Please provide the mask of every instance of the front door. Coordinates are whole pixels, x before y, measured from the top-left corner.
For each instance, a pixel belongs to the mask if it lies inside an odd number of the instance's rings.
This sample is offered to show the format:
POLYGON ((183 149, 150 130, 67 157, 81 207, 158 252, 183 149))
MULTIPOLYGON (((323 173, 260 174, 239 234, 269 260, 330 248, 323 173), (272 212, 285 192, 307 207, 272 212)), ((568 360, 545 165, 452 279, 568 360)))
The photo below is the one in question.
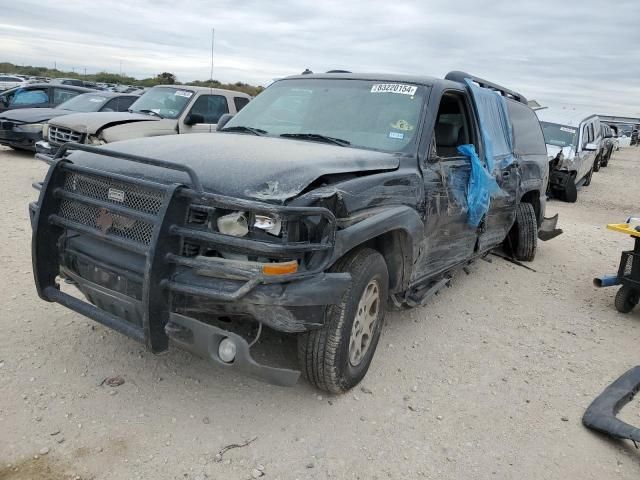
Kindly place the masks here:
POLYGON ((473 129, 466 95, 461 91, 446 91, 442 96, 434 129, 429 157, 423 171, 426 199, 425 239, 419 268, 415 268, 413 281, 435 275, 467 260, 473 255, 477 240, 477 227, 468 223, 467 193, 471 169, 471 160, 457 151, 459 145, 476 143, 478 138, 473 129))
POLYGON ((194 102, 191 108, 184 113, 180 121, 180 133, 194 133, 215 132, 218 121, 222 115, 230 112, 228 101, 226 97, 222 95, 208 94, 201 94, 194 102), (197 114, 201 116, 204 121, 190 125, 184 122, 192 114, 197 114))

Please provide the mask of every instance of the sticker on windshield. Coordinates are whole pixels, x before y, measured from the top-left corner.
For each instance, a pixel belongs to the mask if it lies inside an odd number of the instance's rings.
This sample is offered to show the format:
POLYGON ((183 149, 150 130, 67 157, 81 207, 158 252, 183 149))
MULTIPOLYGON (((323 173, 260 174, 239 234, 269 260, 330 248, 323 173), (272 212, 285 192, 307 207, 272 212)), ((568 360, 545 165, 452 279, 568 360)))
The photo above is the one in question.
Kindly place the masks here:
POLYGON ((576 130, 571 128, 563 127, 561 125, 560 130, 568 133, 575 134, 576 132, 576 130))
POLYGON ((394 132, 389 132, 389 138, 398 139, 403 139, 404 137, 404 133, 394 132))
POLYGON ((371 89, 371 93, 392 93, 410 95, 414 95, 417 90, 417 86, 410 85, 404 84, 374 84, 371 89))
POLYGON ((405 120, 401 119, 390 125, 390 126, 395 129, 405 131, 412 131, 415 127, 405 120))
POLYGON ((181 90, 177 90, 174 94, 175 96, 179 96, 187 98, 190 98, 193 94, 193 92, 181 90))

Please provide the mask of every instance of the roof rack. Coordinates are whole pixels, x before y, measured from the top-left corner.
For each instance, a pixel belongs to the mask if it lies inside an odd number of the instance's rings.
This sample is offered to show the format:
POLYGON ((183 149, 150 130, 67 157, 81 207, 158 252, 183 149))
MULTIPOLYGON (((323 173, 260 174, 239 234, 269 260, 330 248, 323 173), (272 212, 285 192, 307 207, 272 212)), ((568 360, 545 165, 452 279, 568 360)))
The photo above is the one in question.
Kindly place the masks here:
POLYGON ((445 77, 445 79, 465 84, 465 79, 470 79, 481 87, 490 89, 498 92, 505 97, 512 99, 521 103, 527 104, 527 99, 522 95, 517 92, 508 89, 502 86, 486 80, 461 71, 450 71, 445 77))
POLYGON ((340 73, 352 73, 351 71, 343 70, 335 69, 337 70, 330 70, 326 72, 327 74, 340 73))

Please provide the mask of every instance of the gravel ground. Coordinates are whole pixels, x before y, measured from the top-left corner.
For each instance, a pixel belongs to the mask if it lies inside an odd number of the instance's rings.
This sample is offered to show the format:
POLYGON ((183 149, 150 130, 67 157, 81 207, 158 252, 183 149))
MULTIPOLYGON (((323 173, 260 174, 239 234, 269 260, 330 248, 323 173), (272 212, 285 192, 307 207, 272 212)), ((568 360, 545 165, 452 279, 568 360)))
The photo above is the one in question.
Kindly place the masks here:
MULTIPOLYGON (((585 408, 603 388, 638 361, 640 310, 628 315, 617 314, 613 306, 614 289, 594 289, 591 282, 595 275, 615 272, 621 250, 631 248, 630 238, 605 230, 605 225, 640 213, 640 149, 629 149, 616 153, 608 167, 595 174, 592 186, 580 190, 577 204, 549 203, 548 213, 559 213, 564 235, 540 246, 532 272, 493 256, 491 263, 480 261, 422 309, 390 314, 372 366, 361 388, 340 397, 322 395, 303 382, 293 388, 278 388, 212 366, 176 348, 161 356, 153 356, 136 343, 57 305, 40 302, 35 293, 31 272, 27 202, 36 197, 30 182, 42 179, 46 167, 29 156, 2 149, 0 159, 5 174, 0 178, 0 265, 6 285, 0 292, 0 479, 246 479, 262 475, 267 479, 382 478, 491 479, 572 479, 639 478, 640 456, 631 443, 613 441, 584 429, 580 420, 585 408), (227 451, 220 462, 216 455, 225 445, 253 440, 248 446, 227 451), (103 379, 118 375, 126 382, 116 387, 101 385, 103 379)), ((640 425, 640 407, 636 401, 623 410, 622 418, 640 425)))

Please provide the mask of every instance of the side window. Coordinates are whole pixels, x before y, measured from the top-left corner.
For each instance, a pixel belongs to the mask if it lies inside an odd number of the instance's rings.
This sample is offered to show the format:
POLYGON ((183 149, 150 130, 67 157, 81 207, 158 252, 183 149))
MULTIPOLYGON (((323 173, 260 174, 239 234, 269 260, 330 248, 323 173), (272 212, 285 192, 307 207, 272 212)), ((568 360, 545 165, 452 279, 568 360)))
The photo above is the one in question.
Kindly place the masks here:
POLYGON ((75 91, 59 88, 54 88, 53 93, 53 104, 57 105, 77 96, 80 93, 75 91))
POLYGON ((10 105, 34 105, 45 104, 49 102, 49 97, 46 89, 32 89, 28 90, 22 90, 16 92, 10 105))
POLYGON ((459 157, 462 155, 456 150, 459 145, 474 143, 474 139, 470 127, 470 118, 464 97, 460 94, 454 93, 445 93, 442 98, 438 112, 434 129, 434 137, 435 153, 438 157, 447 158, 459 157))
POLYGON ((593 142, 595 138, 594 128, 594 124, 592 123, 588 125, 589 135, 589 142, 593 142))
POLYGON ((224 114, 229 113, 228 105, 226 97, 218 95, 202 95, 197 99, 192 108, 190 113, 196 113, 203 116, 206 124, 216 124, 221 116, 224 114))
POLYGON ((529 107, 521 103, 508 99, 506 101, 509 114, 513 127, 514 149, 515 153, 524 155, 533 154, 539 154, 546 155, 546 147, 544 138, 540 124, 536 115, 529 107))
POLYGON ((102 112, 115 112, 119 111, 118 108, 118 98, 112 98, 104 105, 102 107, 99 111, 102 112))
POLYGON ((129 96, 127 97, 119 97, 118 100, 118 106, 116 111, 122 112, 126 112, 132 104, 139 97, 129 96))
POLYGON ((244 97, 234 97, 234 103, 236 111, 237 112, 239 112, 245 106, 249 103, 249 99, 244 97))

